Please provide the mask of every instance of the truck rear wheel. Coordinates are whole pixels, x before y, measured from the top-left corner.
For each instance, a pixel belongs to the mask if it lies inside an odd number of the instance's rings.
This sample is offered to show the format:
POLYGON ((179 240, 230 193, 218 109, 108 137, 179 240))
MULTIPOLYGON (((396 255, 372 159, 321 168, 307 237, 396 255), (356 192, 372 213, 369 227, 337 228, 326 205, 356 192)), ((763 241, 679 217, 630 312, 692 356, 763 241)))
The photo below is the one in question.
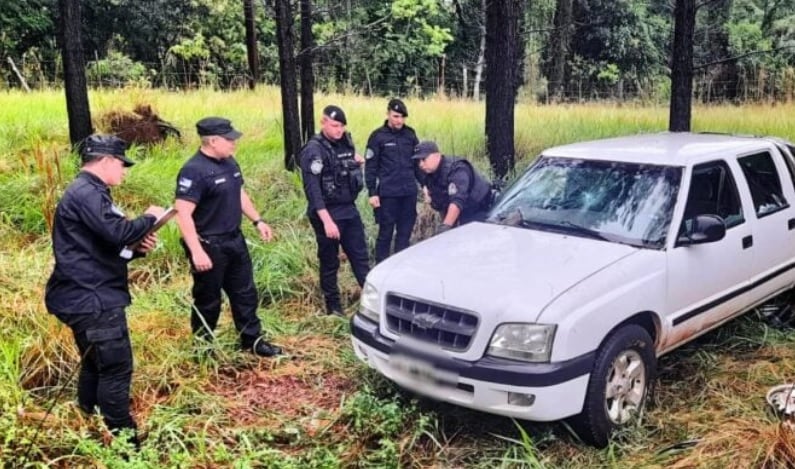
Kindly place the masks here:
POLYGON ((640 416, 651 390, 656 374, 656 358, 651 337, 646 330, 637 325, 627 325, 613 332, 599 349, 589 381, 583 411, 570 421, 574 429, 584 442, 600 448, 607 446, 614 429, 633 423, 640 416))

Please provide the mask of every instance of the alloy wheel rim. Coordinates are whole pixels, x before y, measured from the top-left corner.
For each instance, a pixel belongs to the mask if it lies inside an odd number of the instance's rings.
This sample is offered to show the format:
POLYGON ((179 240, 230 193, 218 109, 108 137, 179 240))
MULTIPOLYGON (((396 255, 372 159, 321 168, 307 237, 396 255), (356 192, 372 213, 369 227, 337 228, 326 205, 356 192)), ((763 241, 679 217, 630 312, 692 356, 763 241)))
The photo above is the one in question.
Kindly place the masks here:
POLYGON ((637 415, 642 405, 646 388, 646 367, 639 353, 634 350, 623 350, 612 362, 606 381, 605 405, 608 417, 615 424, 624 424, 637 415))

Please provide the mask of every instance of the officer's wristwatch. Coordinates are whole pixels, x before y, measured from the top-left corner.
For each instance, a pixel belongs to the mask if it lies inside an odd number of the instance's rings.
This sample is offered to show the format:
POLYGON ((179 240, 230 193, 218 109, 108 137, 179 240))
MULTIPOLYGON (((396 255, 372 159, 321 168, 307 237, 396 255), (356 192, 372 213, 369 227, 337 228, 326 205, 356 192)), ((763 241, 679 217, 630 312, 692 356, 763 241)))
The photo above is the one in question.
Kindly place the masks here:
POLYGON ((264 220, 260 218, 257 218, 259 219, 253 221, 252 223, 256 228, 260 223, 264 223, 264 220))

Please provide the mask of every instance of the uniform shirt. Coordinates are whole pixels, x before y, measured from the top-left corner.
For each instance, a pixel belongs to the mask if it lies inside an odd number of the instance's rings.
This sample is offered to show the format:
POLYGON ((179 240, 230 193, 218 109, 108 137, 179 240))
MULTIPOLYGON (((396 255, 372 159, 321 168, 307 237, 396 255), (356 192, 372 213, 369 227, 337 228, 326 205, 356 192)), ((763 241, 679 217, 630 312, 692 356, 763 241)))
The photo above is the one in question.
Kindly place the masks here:
POLYGON ((199 151, 182 167, 177 177, 176 199, 184 200, 194 203, 196 206, 192 216, 196 229, 200 236, 209 236, 230 234, 239 230, 242 217, 241 193, 244 182, 240 168, 233 157, 221 159, 212 158, 199 151))
POLYGON ((327 209, 333 220, 351 219, 358 215, 358 211, 355 205, 355 200, 359 190, 351 186, 350 174, 349 169, 344 168, 344 164, 339 164, 334 161, 347 161, 350 166, 355 154, 355 149, 348 138, 344 137, 337 141, 331 141, 321 133, 309 140, 301 151, 300 160, 304 189, 308 204, 307 212, 309 216, 317 217, 317 210, 327 209))
POLYGON ((127 261, 119 255, 123 248, 142 239, 155 222, 155 216, 144 215, 129 221, 114 204, 108 186, 96 176, 88 172, 80 172, 76 178, 68 187, 56 208, 52 236, 55 266, 46 286, 45 303, 50 312, 56 314, 89 314, 130 305, 127 261))
POLYGON ((425 174, 419 182, 428 189, 432 207, 444 215, 450 203, 455 204, 464 213, 472 213, 487 208, 490 195, 490 184, 476 172, 470 163, 465 159, 443 155, 438 168, 433 174, 425 174))
POLYGON ((411 127, 405 125, 399 129, 392 129, 385 120, 384 125, 373 131, 368 141, 366 153, 365 178, 369 196, 397 197, 408 196, 417 196, 417 185, 415 175, 415 160, 412 160, 414 148, 419 142, 415 132, 411 127))

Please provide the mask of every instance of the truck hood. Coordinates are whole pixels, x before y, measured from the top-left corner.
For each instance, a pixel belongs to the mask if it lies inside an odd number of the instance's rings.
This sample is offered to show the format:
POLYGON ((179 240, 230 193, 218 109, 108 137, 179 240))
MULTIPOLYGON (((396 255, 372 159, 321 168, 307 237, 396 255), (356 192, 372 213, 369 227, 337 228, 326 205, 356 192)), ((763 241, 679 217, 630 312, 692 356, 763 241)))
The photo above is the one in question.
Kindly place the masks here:
POLYGON ((631 246, 569 235, 487 223, 471 223, 419 243, 382 262, 371 271, 368 280, 381 294, 392 293, 466 310, 492 321, 535 321, 547 305, 563 292, 604 268, 640 250, 631 246))

